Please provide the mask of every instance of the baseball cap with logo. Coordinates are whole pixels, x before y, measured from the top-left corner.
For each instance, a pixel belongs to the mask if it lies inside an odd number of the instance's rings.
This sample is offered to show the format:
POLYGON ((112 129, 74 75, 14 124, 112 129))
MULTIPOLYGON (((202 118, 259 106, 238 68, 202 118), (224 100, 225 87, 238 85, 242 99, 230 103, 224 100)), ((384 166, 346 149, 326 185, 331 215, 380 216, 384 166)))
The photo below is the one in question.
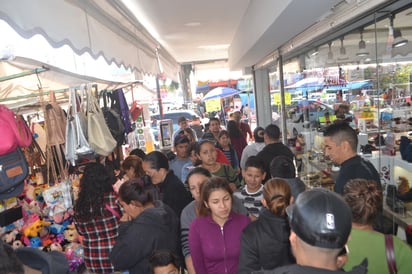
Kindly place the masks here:
POLYGON ((314 189, 301 193, 294 204, 288 207, 286 211, 290 221, 291 228, 301 240, 312 246, 334 249, 343 248, 347 241, 351 231, 352 221, 352 217, 350 208, 341 197, 337 194, 328 190, 319 188, 320 189, 314 189))

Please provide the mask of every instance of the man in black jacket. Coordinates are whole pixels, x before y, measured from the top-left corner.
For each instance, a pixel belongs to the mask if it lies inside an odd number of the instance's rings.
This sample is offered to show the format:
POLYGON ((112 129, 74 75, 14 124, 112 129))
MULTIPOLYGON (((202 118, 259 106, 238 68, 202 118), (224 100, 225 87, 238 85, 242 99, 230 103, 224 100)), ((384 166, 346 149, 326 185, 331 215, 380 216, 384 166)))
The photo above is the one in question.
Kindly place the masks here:
POLYGON ((285 145, 281 141, 281 134, 280 130, 278 126, 273 124, 270 124, 265 128, 264 133, 264 141, 266 145, 256 156, 262 160, 266 164, 265 169, 266 173, 265 182, 270 178, 270 164, 273 159, 277 156, 284 155, 291 159, 293 162, 294 156, 292 151, 285 145))

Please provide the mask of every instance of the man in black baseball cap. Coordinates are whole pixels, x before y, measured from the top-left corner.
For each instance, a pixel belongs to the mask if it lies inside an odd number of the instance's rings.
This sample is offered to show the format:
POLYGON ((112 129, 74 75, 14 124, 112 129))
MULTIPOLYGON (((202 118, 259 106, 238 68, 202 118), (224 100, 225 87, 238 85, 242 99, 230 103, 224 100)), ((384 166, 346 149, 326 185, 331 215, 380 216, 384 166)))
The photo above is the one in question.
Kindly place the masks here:
MULTIPOLYGON (((289 206, 286 210, 289 220, 291 229, 291 233, 289 238, 293 253, 296 259, 296 264, 281 267, 269 272, 263 273, 314 274, 324 274, 341 272, 340 267, 341 254, 344 249, 351 231, 352 223, 352 214, 350 208, 340 196, 326 189, 318 188, 301 193, 298 197, 295 204, 289 206)), ((367 273, 367 262, 363 262, 362 264, 354 268, 348 273, 357 274, 362 274, 367 273)))

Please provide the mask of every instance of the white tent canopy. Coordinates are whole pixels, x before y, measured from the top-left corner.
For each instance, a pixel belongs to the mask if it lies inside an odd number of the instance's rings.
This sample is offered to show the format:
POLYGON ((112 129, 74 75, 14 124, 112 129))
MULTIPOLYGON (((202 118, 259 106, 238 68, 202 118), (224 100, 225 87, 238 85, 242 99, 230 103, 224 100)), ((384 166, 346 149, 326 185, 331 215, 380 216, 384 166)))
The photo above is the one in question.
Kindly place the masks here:
POLYGON ((131 104, 131 95, 126 94, 133 89, 134 99, 154 100, 156 96, 155 91, 148 89, 140 82, 127 83, 107 81, 100 79, 76 74, 30 59, 18 57, 11 61, 4 61, 0 62, 0 104, 4 104, 13 109, 18 108, 23 111, 26 109, 35 109, 40 108, 41 94, 46 102, 49 99, 48 93, 52 90, 55 91, 56 98, 59 103, 64 103, 68 101, 68 89, 71 87, 78 87, 82 84, 96 84, 99 90, 111 90, 123 87, 125 88, 126 97, 131 104), (38 87, 42 87, 42 94, 38 87))
POLYGON ((140 72, 155 75, 159 73, 159 65, 155 50, 158 49, 160 62, 164 73, 170 78, 177 81, 178 77, 179 65, 171 55, 159 46, 155 39, 146 31, 122 3, 121 1, 98 0, 85 1, 81 0, 42 0, 40 5, 38 1, 26 0, 5 0, 0 2, 0 19, 4 20, 24 38, 29 38, 36 34, 44 36, 49 43, 56 48, 67 44, 79 55, 87 51, 94 59, 102 55, 108 63, 114 61, 118 66, 123 65, 127 68, 131 68, 140 72))

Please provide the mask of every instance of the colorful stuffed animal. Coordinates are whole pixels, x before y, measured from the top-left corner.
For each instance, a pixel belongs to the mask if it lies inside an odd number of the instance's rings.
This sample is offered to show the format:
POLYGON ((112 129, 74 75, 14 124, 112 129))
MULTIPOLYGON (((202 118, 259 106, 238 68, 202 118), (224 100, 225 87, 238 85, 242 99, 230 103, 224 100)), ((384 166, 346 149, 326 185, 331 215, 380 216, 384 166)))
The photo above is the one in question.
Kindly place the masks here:
POLYGON ((71 224, 67 226, 65 231, 63 232, 65 240, 70 243, 79 242, 79 235, 74 225, 72 224, 71 224))
POLYGON ((29 237, 39 237, 44 235, 48 233, 46 226, 48 226, 52 224, 49 222, 44 221, 40 219, 36 219, 32 224, 28 225, 28 227, 24 229, 24 233, 23 231, 24 236, 29 237))

